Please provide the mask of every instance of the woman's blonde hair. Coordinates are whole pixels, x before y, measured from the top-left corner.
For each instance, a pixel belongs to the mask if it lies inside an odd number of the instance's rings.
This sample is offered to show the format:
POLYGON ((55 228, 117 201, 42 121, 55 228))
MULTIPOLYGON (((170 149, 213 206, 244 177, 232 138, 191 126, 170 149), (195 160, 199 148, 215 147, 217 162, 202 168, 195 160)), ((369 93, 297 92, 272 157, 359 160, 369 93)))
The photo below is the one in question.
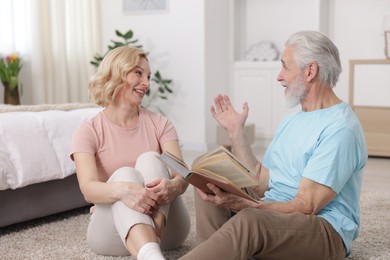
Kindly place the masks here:
POLYGON ((108 52, 100 64, 96 73, 91 78, 89 82, 89 96, 98 106, 106 107, 115 97, 119 89, 127 85, 127 74, 132 71, 139 62, 140 58, 144 58, 147 59, 147 54, 143 51, 139 49, 127 46, 120 46, 108 52))

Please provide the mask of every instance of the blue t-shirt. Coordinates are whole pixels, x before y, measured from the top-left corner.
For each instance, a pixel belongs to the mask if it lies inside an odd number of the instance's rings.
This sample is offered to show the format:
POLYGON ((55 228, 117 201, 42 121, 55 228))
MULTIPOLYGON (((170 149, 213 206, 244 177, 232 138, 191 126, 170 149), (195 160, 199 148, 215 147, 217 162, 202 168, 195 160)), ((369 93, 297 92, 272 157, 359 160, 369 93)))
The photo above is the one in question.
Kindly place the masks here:
POLYGON ((265 201, 289 201, 295 197, 302 177, 309 179, 332 188, 338 195, 316 215, 327 220, 341 236, 346 247, 347 255, 351 254, 351 242, 357 238, 359 232, 360 216, 359 198, 361 189, 363 169, 366 164, 368 155, 363 131, 359 121, 353 111, 344 101, 329 108, 307 112, 300 111, 289 116, 282 122, 273 140, 265 154, 263 164, 270 172, 269 189, 265 194, 265 201))

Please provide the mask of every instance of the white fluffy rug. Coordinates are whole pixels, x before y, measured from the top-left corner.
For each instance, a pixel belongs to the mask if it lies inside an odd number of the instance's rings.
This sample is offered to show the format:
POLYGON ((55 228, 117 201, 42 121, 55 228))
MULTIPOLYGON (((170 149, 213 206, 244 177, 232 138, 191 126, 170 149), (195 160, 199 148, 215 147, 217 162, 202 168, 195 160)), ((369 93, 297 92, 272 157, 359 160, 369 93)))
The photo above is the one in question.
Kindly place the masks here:
MULTIPOLYGON (((93 253, 86 245, 86 230, 89 216, 87 208, 77 210, 56 215, 0 229, 0 259, 99 259, 129 259, 129 257, 117 257, 99 256, 93 253)), ((353 244, 353 253, 348 259, 386 260, 390 258, 390 193, 378 192, 363 192, 361 197, 362 223, 360 237, 353 244)), ((193 197, 193 190, 190 188, 185 194, 184 198, 189 208, 192 220, 192 225, 190 234, 184 244, 178 249, 164 252, 167 259, 177 259, 184 254, 194 246, 194 220, 193 197)))

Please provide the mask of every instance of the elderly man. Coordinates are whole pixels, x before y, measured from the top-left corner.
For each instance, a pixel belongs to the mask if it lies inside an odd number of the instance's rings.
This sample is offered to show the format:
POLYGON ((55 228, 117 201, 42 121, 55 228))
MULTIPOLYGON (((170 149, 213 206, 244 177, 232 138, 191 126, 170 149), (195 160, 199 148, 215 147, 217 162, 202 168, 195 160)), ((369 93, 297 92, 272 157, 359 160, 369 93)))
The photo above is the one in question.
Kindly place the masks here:
POLYGON ((256 172, 260 184, 247 192, 257 198, 257 202, 250 201, 225 192, 214 185, 208 184, 216 195, 212 195, 196 190, 196 211, 197 246, 181 259, 247 259, 252 256, 262 259, 343 259, 351 253, 351 243, 358 235, 360 221, 359 202, 363 170, 367 161, 367 150, 363 132, 358 119, 347 103, 338 98, 333 91, 341 71, 338 49, 328 38, 319 32, 303 31, 293 34, 287 41, 281 58, 282 68, 277 79, 285 89, 285 96, 289 106, 301 105, 301 110, 289 116, 282 122, 264 156, 263 163, 259 163, 245 139, 244 128, 249 109, 245 102, 240 113, 233 108, 227 96, 217 96, 211 110, 212 115, 221 126, 225 128, 232 142, 233 152, 256 172))

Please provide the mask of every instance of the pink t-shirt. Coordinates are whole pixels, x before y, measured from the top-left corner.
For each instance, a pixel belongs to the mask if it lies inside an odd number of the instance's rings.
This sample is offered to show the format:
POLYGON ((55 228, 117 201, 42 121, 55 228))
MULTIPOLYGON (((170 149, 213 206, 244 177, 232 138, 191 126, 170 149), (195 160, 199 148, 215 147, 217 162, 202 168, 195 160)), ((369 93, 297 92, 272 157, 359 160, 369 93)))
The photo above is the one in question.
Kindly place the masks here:
POLYGON ((159 114, 140 108, 138 124, 133 129, 122 128, 113 124, 102 111, 89 121, 82 123, 78 129, 73 134, 71 146, 71 157, 73 160, 73 154, 78 152, 89 153, 95 155, 100 181, 107 181, 114 171, 124 166, 134 167, 137 158, 143 153, 149 151, 155 151, 161 153, 161 145, 169 141, 178 140, 177 133, 172 123, 165 117, 159 114))

